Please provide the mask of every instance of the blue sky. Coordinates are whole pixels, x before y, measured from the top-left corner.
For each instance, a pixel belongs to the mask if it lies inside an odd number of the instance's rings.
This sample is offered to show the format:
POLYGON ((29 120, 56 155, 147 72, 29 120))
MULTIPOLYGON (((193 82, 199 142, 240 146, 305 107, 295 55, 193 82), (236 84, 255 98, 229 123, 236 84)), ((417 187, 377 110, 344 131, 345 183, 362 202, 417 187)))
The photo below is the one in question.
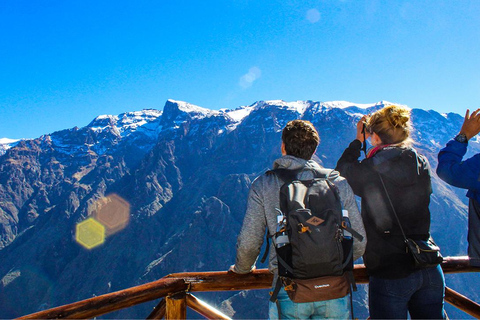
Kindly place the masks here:
POLYGON ((305 100, 323 101, 344 100, 360 103, 373 103, 383 100, 406 104, 411 107, 461 113, 480 106, 480 0, 424 1, 370 0, 279 1, 243 0, 194 1, 176 0, 137 1, 0 0, 0 138, 33 138, 62 129, 86 125, 96 116, 102 114, 116 114, 148 108, 162 109, 167 99, 183 100, 210 109, 226 108, 231 109, 261 100, 281 99, 286 101, 305 100))

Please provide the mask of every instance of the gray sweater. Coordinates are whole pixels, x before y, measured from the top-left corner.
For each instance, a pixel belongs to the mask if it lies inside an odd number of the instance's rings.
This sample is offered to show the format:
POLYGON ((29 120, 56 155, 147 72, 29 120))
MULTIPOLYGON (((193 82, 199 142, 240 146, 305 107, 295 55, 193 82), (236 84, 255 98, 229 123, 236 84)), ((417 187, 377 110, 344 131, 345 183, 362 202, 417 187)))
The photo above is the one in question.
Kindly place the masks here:
MULTIPOLYGON (((237 244, 237 252, 235 265, 232 271, 242 274, 248 273, 252 271, 258 257, 264 240, 265 230, 271 235, 275 233, 277 225, 277 211, 274 209, 279 207, 279 191, 283 183, 278 179, 276 175, 269 175, 263 174, 255 179, 250 189, 249 194, 247 208, 242 228, 238 237, 237 244)), ((344 209, 348 210, 352 228, 361 234, 365 238, 361 242, 354 238, 354 261, 362 256, 364 252, 366 244, 366 236, 364 227, 361 216, 354 198, 354 193, 344 178, 335 171, 330 176, 330 180, 338 187, 342 204, 344 209)), ((306 161, 306 160, 287 155, 277 159, 274 163, 273 168, 283 168, 293 170, 306 168, 296 177, 300 179, 313 179, 312 169, 321 169, 322 167, 316 162, 312 160, 306 161)), ((269 256, 269 270, 277 277, 277 260, 274 245, 272 240, 270 247, 269 256)))

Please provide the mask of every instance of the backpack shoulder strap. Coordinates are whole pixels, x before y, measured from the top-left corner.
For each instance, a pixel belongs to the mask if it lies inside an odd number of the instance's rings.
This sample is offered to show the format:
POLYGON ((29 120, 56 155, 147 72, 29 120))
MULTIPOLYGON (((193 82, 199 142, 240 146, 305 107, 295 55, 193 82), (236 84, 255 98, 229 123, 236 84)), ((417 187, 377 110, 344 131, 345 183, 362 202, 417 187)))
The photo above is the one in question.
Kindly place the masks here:
MULTIPOLYGON (((272 169, 265 172, 266 176, 275 175, 285 184, 291 182, 295 180, 297 175, 300 170, 290 170, 283 168, 279 168, 275 169, 272 169)), ((267 231, 266 242, 266 246, 265 251, 261 259, 261 263, 265 262, 268 256, 270 248, 270 240, 273 236, 274 235, 270 235, 267 231)))
POLYGON ((297 175, 302 171, 309 171, 313 172, 314 178, 318 178, 330 180, 334 178, 335 174, 334 175, 335 169, 328 169, 324 168, 316 169, 303 168, 292 170, 284 168, 277 168, 275 169, 271 169, 266 172, 267 175, 275 174, 280 179, 285 182, 290 182, 296 179, 297 175))
POLYGON ((332 180, 338 176, 338 171, 337 173, 334 169, 330 169, 322 168, 318 170, 315 170, 316 176, 316 177, 321 178, 328 180, 333 183, 332 180))
POLYGON ((295 180, 298 174, 302 169, 292 170, 291 170, 284 168, 276 168, 278 169, 273 169, 266 172, 267 175, 275 175, 281 180, 285 183, 287 183, 295 180))

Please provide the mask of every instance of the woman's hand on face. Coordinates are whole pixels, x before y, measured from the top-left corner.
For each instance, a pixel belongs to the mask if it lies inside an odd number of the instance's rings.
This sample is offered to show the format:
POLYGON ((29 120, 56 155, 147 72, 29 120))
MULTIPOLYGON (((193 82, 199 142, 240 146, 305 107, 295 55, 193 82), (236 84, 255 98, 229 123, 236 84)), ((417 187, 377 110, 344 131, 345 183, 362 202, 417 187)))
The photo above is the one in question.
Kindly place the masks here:
POLYGON ((364 134, 363 132, 366 120, 367 120, 367 116, 364 115, 357 123, 357 128, 356 139, 363 143, 365 139, 366 139, 371 135, 365 130, 364 134))
POLYGON ((465 134, 468 140, 475 136, 476 135, 480 132, 480 109, 475 110, 470 116, 469 112, 471 112, 467 109, 463 125, 462 126, 460 132, 461 133, 465 134))

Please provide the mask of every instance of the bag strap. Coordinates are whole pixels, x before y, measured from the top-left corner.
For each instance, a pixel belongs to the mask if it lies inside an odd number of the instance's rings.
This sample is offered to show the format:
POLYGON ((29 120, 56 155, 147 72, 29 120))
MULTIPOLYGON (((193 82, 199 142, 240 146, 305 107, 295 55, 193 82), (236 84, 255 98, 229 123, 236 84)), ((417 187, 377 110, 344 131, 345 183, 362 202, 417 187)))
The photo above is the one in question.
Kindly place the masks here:
POLYGON ((289 273, 293 275, 294 273, 293 269, 287 264, 288 263, 284 261, 283 258, 281 258, 277 253, 277 262, 283 266, 289 273))
MULTIPOLYGON (((271 302, 275 302, 277 299, 278 294, 283 284, 282 283, 280 276, 277 274, 277 279, 274 290, 271 295, 270 300, 271 302)), ((283 266, 289 272, 293 275, 293 270, 277 253, 277 262, 283 266)))
POLYGON ((347 277, 347 280, 351 286, 352 291, 356 291, 355 292, 358 290, 357 287, 356 282, 353 273, 353 271, 351 270, 345 272, 345 276, 347 277))
POLYGON ((288 183, 298 179, 297 178, 298 174, 303 171, 311 171, 315 178, 319 178, 327 180, 331 183, 329 180, 331 175, 335 170, 333 169, 328 169, 322 168, 319 170, 312 168, 308 168, 302 167, 304 168, 294 169, 279 168, 268 170, 266 173, 267 175, 274 174, 284 183, 288 183))
MULTIPOLYGON (((355 319, 354 315, 353 298, 353 293, 351 289, 350 291, 350 303, 351 315, 351 319, 353 320, 355 319)), ((356 285, 355 287, 355 292, 356 290, 356 285)), ((352 275, 353 277, 353 272, 352 275)))
MULTIPOLYGON (((274 291, 273 291, 271 296, 269 300, 272 302, 276 302, 277 301, 277 297, 280 290, 282 286, 282 282, 280 277, 278 275, 275 285, 274 291)), ((280 311, 279 307, 278 310, 280 311)), ((280 315, 280 312, 279 313, 280 315)))
POLYGON ((268 256, 270 245, 270 238, 272 237, 274 237, 267 233, 266 240, 266 245, 265 250, 260 262, 263 263, 267 260, 266 259, 268 256))
POLYGON ((342 222, 341 228, 351 233, 353 237, 360 241, 363 241, 364 237, 355 230, 353 228, 349 227, 343 223, 342 222))
POLYGON ((364 153, 366 158, 367 156, 367 147, 366 130, 366 126, 364 122, 362 130, 361 134, 362 133, 363 135, 363 140, 361 149, 364 153))
POLYGON ((295 180, 299 172, 303 170, 303 168, 301 169, 291 170, 284 168, 276 168, 278 169, 273 169, 266 172, 267 175, 274 174, 284 183, 293 182, 291 181, 295 180))
POLYGON ((384 190, 390 205, 398 223, 401 231, 405 241, 406 243, 407 239, 407 238, 402 226, 399 219, 397 214, 390 197, 385 185, 384 181, 381 174, 378 172, 377 172, 378 174, 384 190))
MULTIPOLYGON (((290 170, 282 168, 279 168, 275 169, 269 170, 265 172, 266 175, 270 175, 274 174, 275 175, 281 180, 285 183, 291 182, 291 181, 295 180, 297 175, 301 170, 301 169, 294 170, 290 170)), ((267 230, 266 241, 266 247, 263 255, 260 261, 261 263, 265 262, 268 256, 270 248, 270 238, 273 238, 274 235, 270 235, 267 230)))

